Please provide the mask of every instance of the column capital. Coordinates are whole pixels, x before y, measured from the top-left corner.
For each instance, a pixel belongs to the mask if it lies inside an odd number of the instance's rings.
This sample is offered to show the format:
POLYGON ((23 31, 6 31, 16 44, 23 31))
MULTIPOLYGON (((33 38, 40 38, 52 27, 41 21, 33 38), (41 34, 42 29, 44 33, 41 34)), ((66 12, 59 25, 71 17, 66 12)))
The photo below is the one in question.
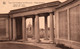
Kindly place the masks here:
POLYGON ((39 16, 39 14, 34 15, 37 16, 39 16))
POLYGON ((43 16, 49 16, 49 13, 41 13, 39 14, 36 15, 43 16))
POLYGON ((49 16, 44 16, 44 18, 47 18, 49 16))
POLYGON ((22 18, 26 18, 24 15, 22 18))
POLYGON ((53 14, 54 16, 54 12, 50 12, 49 14, 53 14))

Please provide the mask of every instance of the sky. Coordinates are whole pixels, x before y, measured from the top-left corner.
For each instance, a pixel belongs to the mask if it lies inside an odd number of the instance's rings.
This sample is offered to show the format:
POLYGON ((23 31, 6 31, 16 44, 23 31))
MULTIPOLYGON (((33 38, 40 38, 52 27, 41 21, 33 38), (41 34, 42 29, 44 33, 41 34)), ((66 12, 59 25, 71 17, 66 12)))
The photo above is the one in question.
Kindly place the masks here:
MULTIPOLYGON (((50 2, 54 1, 58 1, 56 0, 0 0, 0 14, 5 13, 7 13, 11 11, 9 10, 20 9, 18 8, 23 8, 36 5, 50 2)), ((41 17, 39 18, 40 28, 44 28, 44 17, 41 17)), ((31 18, 26 20, 27 24, 26 22, 26 28, 29 23, 33 24, 32 23, 32 19, 31 18)), ((48 28, 50 26, 49 21, 49 16, 48 19, 48 28)), ((65 0, 58 0, 62 2, 67 1, 65 0)))

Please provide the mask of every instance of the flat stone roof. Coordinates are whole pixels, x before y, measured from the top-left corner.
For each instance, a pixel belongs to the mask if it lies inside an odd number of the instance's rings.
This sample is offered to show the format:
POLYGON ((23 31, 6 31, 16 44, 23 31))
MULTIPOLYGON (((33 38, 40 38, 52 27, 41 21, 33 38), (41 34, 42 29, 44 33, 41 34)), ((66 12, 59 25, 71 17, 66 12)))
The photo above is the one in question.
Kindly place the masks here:
POLYGON ((68 0, 62 3, 60 1, 56 1, 47 3, 42 4, 33 6, 23 8, 12 10, 10 11, 9 14, 4 14, 0 14, 0 17, 9 17, 9 15, 10 14, 12 14, 17 13, 30 11, 40 9, 50 7, 54 7, 59 8, 72 3, 73 2, 80 1, 80 0, 68 0))
POLYGON ((55 8, 59 8, 69 4, 73 4, 71 3, 74 2, 80 1, 80 0, 68 0, 62 3, 58 6, 55 8))
POLYGON ((40 9, 48 7, 52 7, 60 5, 62 3, 59 1, 53 1, 55 2, 51 2, 38 5, 27 7, 19 9, 13 10, 10 11, 10 15, 11 14, 22 12, 30 11, 40 9))
POLYGON ((9 14, 0 14, 0 18, 4 18, 9 17, 9 14))

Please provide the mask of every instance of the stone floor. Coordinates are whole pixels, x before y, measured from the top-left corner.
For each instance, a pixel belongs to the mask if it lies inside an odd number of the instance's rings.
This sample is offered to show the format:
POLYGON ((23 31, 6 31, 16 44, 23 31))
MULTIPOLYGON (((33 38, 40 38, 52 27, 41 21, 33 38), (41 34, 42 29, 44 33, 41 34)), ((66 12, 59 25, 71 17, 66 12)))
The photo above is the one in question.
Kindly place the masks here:
MULTIPOLYGON (((34 45, 43 48, 43 49, 61 49, 62 48, 56 47, 54 44, 44 44, 44 43, 38 43, 38 44, 37 43, 34 43, 33 44, 31 43, 31 45, 34 45)), ((28 44, 28 43, 27 43, 28 44)), ((30 43, 29 44, 30 44, 30 43)))
POLYGON ((54 46, 56 45, 52 44, 47 44, 37 43, 39 44, 35 43, 27 43, 15 42, 5 42, 3 43, 4 42, 0 43, 0 49, 62 49, 54 46))
MULTIPOLYGON (((5 41, 5 42, 0 42, 0 49, 78 49, 76 46, 75 48, 70 48, 63 45, 56 45, 56 44, 51 44, 49 43, 49 40, 43 40, 43 39, 41 39, 42 42, 39 43, 35 43, 31 41, 31 39, 29 39, 30 42, 21 42, 21 41, 7 41, 7 42, 5 41)), ((80 48, 79 49, 80 49, 80 48)))
POLYGON ((52 44, 46 43, 48 44, 44 43, 33 43, 21 42, 17 42, 11 41, 9 42, 0 42, 0 49, 71 49, 73 48, 61 47, 54 45, 56 44, 52 44))

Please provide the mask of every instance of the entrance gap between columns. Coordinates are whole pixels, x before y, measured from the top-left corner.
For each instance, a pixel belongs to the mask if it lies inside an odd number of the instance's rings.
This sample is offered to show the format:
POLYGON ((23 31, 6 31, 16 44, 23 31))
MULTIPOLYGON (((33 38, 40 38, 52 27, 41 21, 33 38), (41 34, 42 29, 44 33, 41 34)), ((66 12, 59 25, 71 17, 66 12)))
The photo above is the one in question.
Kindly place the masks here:
POLYGON ((35 39, 33 29, 34 29, 33 26, 33 18, 27 18, 26 21, 26 33, 28 40, 27 42, 34 42, 35 39))
POLYGON ((22 18, 20 17, 18 18, 16 18, 16 40, 18 41, 22 41, 22 36, 23 38, 22 31, 22 18))

